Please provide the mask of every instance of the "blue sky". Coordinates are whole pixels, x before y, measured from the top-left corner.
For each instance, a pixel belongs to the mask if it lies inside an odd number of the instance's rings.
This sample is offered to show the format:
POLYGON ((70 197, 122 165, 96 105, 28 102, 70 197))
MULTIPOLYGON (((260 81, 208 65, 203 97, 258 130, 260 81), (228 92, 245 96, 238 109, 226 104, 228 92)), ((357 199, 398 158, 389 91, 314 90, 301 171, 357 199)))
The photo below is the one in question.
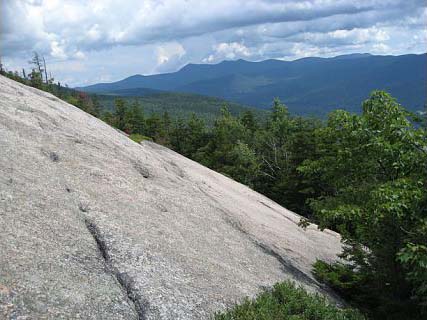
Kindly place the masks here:
POLYGON ((427 2, 423 0, 312 0, 308 1, 264 0, 209 0, 99 0, 87 1, 47 0, 1 0, 0 52, 2 61, 8 69, 30 68, 28 61, 35 50, 44 55, 50 70, 56 78, 72 86, 118 80, 133 74, 151 74, 175 71, 188 63, 215 63, 225 60, 243 59, 257 61, 271 58, 289 60, 310 56, 320 56, 325 57, 351 53, 393 54, 422 53, 427 52, 427 2))

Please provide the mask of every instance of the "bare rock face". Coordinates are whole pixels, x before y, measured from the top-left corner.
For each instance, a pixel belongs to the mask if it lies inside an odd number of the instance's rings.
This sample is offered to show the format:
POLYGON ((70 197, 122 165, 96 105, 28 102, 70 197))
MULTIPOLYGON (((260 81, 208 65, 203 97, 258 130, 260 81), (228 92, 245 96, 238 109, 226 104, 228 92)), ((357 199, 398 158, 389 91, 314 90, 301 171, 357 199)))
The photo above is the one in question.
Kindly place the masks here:
POLYGON ((246 187, 157 144, 146 142, 137 144, 103 122, 48 94, 0 76, 0 318, 22 319, 208 319, 216 311, 222 310, 247 296, 252 296, 279 281, 292 279, 311 290, 332 296, 315 281, 310 272, 312 264, 317 258, 332 261, 341 249, 339 234, 329 231, 320 232, 313 226, 305 230, 298 227, 299 216, 246 187))

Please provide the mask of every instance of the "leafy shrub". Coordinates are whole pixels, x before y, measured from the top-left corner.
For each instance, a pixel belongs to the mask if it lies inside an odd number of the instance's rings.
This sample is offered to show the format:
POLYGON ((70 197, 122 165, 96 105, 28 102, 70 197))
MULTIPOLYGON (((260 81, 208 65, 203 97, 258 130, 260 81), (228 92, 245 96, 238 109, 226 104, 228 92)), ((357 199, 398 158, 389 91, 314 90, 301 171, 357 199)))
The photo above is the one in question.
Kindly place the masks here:
POLYGON ((350 265, 338 263, 330 264, 320 260, 317 260, 313 267, 313 273, 317 279, 323 282, 327 283, 334 288, 344 293, 348 290, 354 290, 357 285, 361 282, 361 276, 356 273, 350 265))
POLYGON ((341 309, 328 303, 325 298, 317 294, 309 294, 303 288, 297 287, 293 282, 287 281, 276 284, 271 290, 260 294, 253 300, 247 299, 242 303, 223 313, 219 313, 215 315, 215 320, 271 320, 275 319, 310 320, 354 320, 365 319, 358 311, 350 309, 341 309))
POLYGON ((361 271, 349 264, 337 263, 329 264, 323 261, 318 260, 313 266, 313 273, 319 281, 325 283, 332 288, 344 298, 353 306, 357 308, 371 319, 390 319, 402 320, 406 319, 411 320, 422 319, 426 319, 425 316, 419 308, 417 297, 410 300, 405 299, 391 298, 385 295, 379 294, 375 286, 375 279, 360 272, 361 271))
POLYGON ((130 133, 129 138, 132 140, 138 143, 139 143, 144 140, 152 141, 152 138, 139 134, 131 134, 130 133))
POLYGON ((317 271, 329 284, 351 296, 351 301, 359 302, 365 308, 369 308, 370 314, 377 319, 426 319, 427 267, 427 192, 427 137, 425 129, 415 123, 409 113, 385 92, 375 91, 363 104, 363 114, 356 115, 340 110, 330 113, 327 125, 315 130, 317 157, 305 160, 298 169, 309 180, 318 181, 323 187, 318 197, 309 201, 320 229, 329 228, 337 230, 342 235, 343 251, 340 256, 349 266, 335 265, 328 267, 317 264, 317 271))
POLYGON ((325 283, 332 288, 349 302, 357 306, 365 312, 374 308, 378 301, 377 297, 372 292, 369 288, 367 281, 360 273, 356 272, 354 266, 337 262, 332 264, 329 264, 318 259, 313 266, 313 273, 317 280, 323 283, 325 283))

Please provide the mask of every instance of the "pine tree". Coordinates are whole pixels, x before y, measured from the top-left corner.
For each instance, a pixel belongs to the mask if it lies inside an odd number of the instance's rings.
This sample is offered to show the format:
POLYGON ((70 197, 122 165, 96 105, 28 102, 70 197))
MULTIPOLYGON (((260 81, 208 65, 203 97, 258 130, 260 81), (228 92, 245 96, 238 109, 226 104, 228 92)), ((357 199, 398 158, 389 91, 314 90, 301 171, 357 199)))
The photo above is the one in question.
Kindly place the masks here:
POLYGON ((115 100, 115 107, 113 115, 114 119, 114 123, 116 127, 120 130, 124 131, 126 128, 126 124, 125 120, 127 109, 126 103, 123 99, 119 98, 115 100))

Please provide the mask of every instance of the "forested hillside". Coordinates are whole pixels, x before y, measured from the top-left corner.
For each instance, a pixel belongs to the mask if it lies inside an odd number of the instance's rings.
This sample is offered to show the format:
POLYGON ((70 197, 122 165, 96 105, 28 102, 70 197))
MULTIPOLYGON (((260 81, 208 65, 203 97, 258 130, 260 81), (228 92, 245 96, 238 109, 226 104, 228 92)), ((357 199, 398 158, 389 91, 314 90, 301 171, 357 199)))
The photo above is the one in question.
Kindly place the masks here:
POLYGON ((222 62, 214 65, 204 64, 190 64, 175 73, 153 75, 149 76, 136 75, 117 82, 97 84, 82 88, 83 91, 100 93, 126 89, 139 88, 195 93, 218 97, 235 102, 268 110, 273 98, 277 97, 287 105, 291 114, 304 115, 325 116, 330 112, 338 108, 354 112, 361 112, 360 103, 372 90, 387 90, 411 111, 422 110, 427 100, 427 91, 425 85, 427 81, 427 55, 377 56, 366 54, 354 54, 329 58, 308 58, 292 61, 269 60, 258 62, 251 62, 243 60, 222 62))
POLYGON ((158 92, 154 93, 150 91, 135 89, 121 90, 113 92, 109 95, 98 95, 98 99, 104 110, 105 111, 114 111, 115 99, 119 98, 125 100, 129 105, 136 101, 147 115, 155 113, 162 113, 167 112, 171 117, 188 119, 193 113, 205 120, 208 124, 212 125, 214 121, 220 114, 221 107, 226 106, 233 115, 237 116, 246 111, 250 111, 254 113, 255 117, 260 120, 266 118, 268 111, 248 107, 235 103, 230 102, 219 98, 210 97, 194 94, 166 92, 158 92))

